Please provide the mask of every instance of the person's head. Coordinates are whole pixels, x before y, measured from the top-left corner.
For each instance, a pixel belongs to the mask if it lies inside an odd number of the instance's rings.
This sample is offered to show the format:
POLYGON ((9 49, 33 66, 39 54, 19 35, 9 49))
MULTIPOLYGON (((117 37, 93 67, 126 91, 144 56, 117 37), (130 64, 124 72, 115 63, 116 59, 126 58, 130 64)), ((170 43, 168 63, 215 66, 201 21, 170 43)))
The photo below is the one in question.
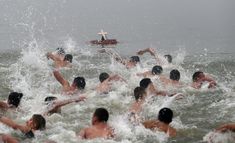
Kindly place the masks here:
POLYGON ((150 78, 145 78, 141 80, 139 84, 141 88, 142 86, 144 89, 148 88, 148 87, 152 82, 150 78))
POLYGON ((101 83, 104 81, 109 78, 109 74, 105 72, 104 72, 99 75, 99 79, 101 83))
POLYGON ((157 65, 153 67, 152 70, 152 74, 155 75, 160 75, 161 74, 163 70, 161 66, 157 65))
POLYGON ((131 57, 130 58, 130 62, 135 63, 135 64, 139 62, 140 62, 140 58, 137 56, 133 56, 131 57))
POLYGON ((203 72, 202 71, 198 71, 194 73, 192 77, 193 82, 196 82, 202 78, 206 77, 205 76, 203 72))
POLYGON ((83 77, 76 77, 73 82, 73 85, 77 87, 79 89, 84 89, 86 85, 85 78, 83 77))
POLYGON ((173 69, 170 73, 170 79, 175 81, 179 81, 180 77, 180 73, 177 69, 173 69))
POLYGON ((23 94, 21 93, 15 92, 11 92, 8 97, 8 101, 6 102, 10 105, 14 105, 12 106, 18 107, 20 103, 21 99, 23 96, 23 94))
POLYGON ((68 62, 72 63, 73 56, 70 54, 66 54, 64 58, 64 61, 68 61, 68 62))
POLYGON ((158 120, 167 124, 171 123, 172 121, 173 115, 173 111, 171 109, 167 108, 162 108, 159 112, 158 116, 158 120))
POLYGON ((142 87, 136 87, 134 90, 134 96, 136 101, 141 100, 143 99, 146 94, 145 89, 142 87))
POLYGON ((99 122, 103 122, 106 123, 108 121, 109 115, 108 111, 104 108, 97 108, 94 113, 93 115, 92 122, 93 125, 98 122, 99 124, 99 122))
POLYGON ((46 97, 44 101, 46 102, 44 103, 48 103, 47 104, 53 101, 57 100, 57 97, 51 96, 47 96, 49 97, 46 97))
POLYGON ((169 55, 164 55, 164 56, 168 62, 168 63, 172 63, 172 56, 168 54, 169 55))
POLYGON ((62 47, 58 47, 56 50, 57 54, 61 55, 65 55, 65 52, 63 48, 62 47))
POLYGON ((37 130, 44 130, 46 126, 46 121, 44 117, 42 115, 38 114, 34 114, 31 118, 32 119, 29 119, 26 123, 26 125, 32 129, 37 130))

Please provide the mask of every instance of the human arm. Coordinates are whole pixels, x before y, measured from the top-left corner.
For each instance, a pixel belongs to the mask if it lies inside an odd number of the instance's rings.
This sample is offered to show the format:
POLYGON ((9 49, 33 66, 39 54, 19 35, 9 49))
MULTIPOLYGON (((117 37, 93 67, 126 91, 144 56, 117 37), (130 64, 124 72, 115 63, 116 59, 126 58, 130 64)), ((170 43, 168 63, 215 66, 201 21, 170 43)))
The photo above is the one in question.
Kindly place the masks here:
POLYGON ((86 129, 82 129, 78 134, 77 136, 82 139, 86 139, 86 129))
POLYGON ((116 60, 118 62, 124 65, 126 65, 126 60, 124 60, 121 56, 116 53, 112 52, 114 51, 109 50, 102 48, 104 49, 98 50, 100 53, 106 53, 111 56, 112 56, 112 58, 116 60))
POLYGON ((235 124, 226 124, 224 125, 223 125, 216 129, 216 131, 220 132, 224 132, 229 131, 235 132, 235 124))
POLYGON ((16 123, 12 120, 6 117, 0 117, 0 122, 14 129, 15 130, 19 130, 24 133, 27 133, 30 129, 28 127, 20 125, 16 123))
POLYGON ((68 84, 69 84, 67 80, 66 81, 58 70, 54 70, 53 72, 54 76, 56 79, 63 87, 68 86, 68 84))
POLYGON ((0 137, 2 137, 2 141, 5 143, 19 143, 18 140, 11 136, 6 134, 0 134, 0 137))
POLYGON ((155 53, 157 52, 152 48, 145 48, 147 49, 140 50, 136 53, 139 55, 142 55, 147 52, 150 53, 151 56, 153 56, 159 65, 162 65, 162 62, 158 56, 159 55, 155 53))

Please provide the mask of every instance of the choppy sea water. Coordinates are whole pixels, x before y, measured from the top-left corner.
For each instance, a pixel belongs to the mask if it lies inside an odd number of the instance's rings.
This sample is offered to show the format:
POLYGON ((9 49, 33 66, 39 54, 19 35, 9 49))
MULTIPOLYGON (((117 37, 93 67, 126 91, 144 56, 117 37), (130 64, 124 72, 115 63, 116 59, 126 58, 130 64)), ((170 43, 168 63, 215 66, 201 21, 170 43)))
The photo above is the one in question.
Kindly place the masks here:
MULTIPOLYGON (((138 85, 141 78, 136 76, 136 72, 142 72, 151 69, 155 63, 154 59, 147 54, 141 57, 141 62, 140 66, 130 70, 112 60, 109 56, 96 52, 101 47, 89 46, 79 46, 74 40, 65 41, 64 47, 66 52, 74 55, 73 66, 71 69, 62 69, 61 71, 65 78, 72 82, 74 76, 85 76, 87 84, 85 91, 88 99, 84 102, 71 104, 62 108, 62 113, 46 117, 47 123, 47 129, 42 132, 36 132, 36 138, 32 140, 28 140, 24 139, 19 131, 14 131, 5 126, 0 123, 0 133, 9 133, 16 137, 20 138, 22 142, 43 142, 49 139, 61 143, 89 142, 76 139, 76 134, 83 128, 91 124, 91 118, 94 111, 97 107, 103 107, 107 108, 110 114, 109 122, 115 129, 116 137, 112 140, 97 139, 89 141, 94 143, 101 142, 144 143, 189 143, 212 142, 234 142, 234 134, 230 133, 226 134, 216 134, 212 132, 216 127, 222 124, 235 121, 235 83, 234 79, 235 75, 235 62, 234 53, 209 53, 205 50, 202 54, 192 55, 188 54, 182 49, 174 52, 172 65, 165 65, 163 74, 168 76, 171 69, 178 69, 181 73, 181 81, 186 84, 182 89, 162 88, 163 90, 175 92, 183 93, 184 97, 178 100, 171 97, 152 97, 144 106, 142 116, 146 119, 155 119, 159 110, 163 107, 168 107, 172 109, 174 113, 174 118, 171 125, 177 129, 177 138, 168 138, 164 133, 158 132, 153 132, 140 126, 134 126, 129 123, 126 115, 131 105, 134 101, 133 90, 138 85), (104 71, 110 73, 117 73, 127 80, 127 84, 119 83, 115 84, 112 91, 108 94, 102 95, 97 95, 94 89, 99 82, 98 75, 104 71), (206 89, 194 90, 189 86, 191 82, 192 74, 197 70, 201 70, 212 75, 218 83, 217 89, 206 89)), ((20 123, 23 123, 35 113, 41 113, 45 110, 46 106, 43 102, 46 96, 55 96, 61 99, 67 98, 60 94, 60 85, 53 76, 52 71, 53 69, 52 62, 47 59, 45 55, 49 51, 43 43, 32 40, 20 50, 10 51, 1 53, 0 58, 0 99, 5 101, 10 91, 22 92, 24 96, 18 111, 5 114, 20 123)), ((156 86, 162 87, 157 80, 153 80, 156 86)), ((123 53, 119 55, 132 56, 123 53)), ((158 53, 161 55, 167 54, 165 53, 158 53)))

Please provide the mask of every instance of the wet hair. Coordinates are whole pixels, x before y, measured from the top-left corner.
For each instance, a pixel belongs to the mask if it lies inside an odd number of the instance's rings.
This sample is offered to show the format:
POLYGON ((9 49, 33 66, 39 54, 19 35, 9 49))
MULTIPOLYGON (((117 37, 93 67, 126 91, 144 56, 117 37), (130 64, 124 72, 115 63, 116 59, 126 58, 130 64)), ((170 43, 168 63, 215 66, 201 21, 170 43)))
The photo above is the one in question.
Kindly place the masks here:
POLYGON ((197 81, 198 77, 199 79, 200 74, 204 74, 203 73, 202 71, 198 71, 194 73, 192 77, 193 82, 197 81))
POLYGON ((173 111, 171 109, 167 108, 162 108, 159 112, 158 116, 158 120, 167 124, 171 123, 172 121, 173 115, 173 111))
POLYGON ((33 122, 36 126, 35 127, 36 130, 44 130, 46 126, 46 121, 44 117, 42 115, 38 114, 34 114, 32 117, 33 122))
POLYGON ((179 81, 180 77, 180 73, 177 69, 173 69, 170 73, 170 79, 172 80, 179 81))
POLYGON ((167 59, 168 63, 172 63, 172 56, 168 54, 163 56, 167 59))
POLYGON ((74 84, 75 82, 75 86, 76 85, 78 89, 84 89, 86 85, 85 78, 83 77, 76 77, 73 82, 74 84))
POLYGON ((108 111, 104 108, 97 108, 94 113, 94 116, 98 118, 97 119, 101 122, 107 122, 109 117, 109 115, 108 111))
POLYGON ((18 107, 20 103, 21 99, 23 96, 23 94, 21 93, 15 92, 11 92, 8 97, 8 104, 12 105, 16 107, 18 107))
POLYGON ((64 58, 64 61, 70 61, 68 62, 72 63, 73 56, 70 54, 66 54, 64 58))
POLYGON ((142 87, 136 87, 134 90, 134 96, 136 101, 143 98, 144 94, 146 94, 145 89, 142 87))
POLYGON ((58 98, 53 96, 50 96, 46 97, 44 101, 47 103, 48 103, 57 99, 58 98))
POLYGON ((153 67, 152 70, 152 74, 157 75, 161 74, 163 70, 161 66, 157 65, 153 67))
POLYGON ((101 83, 104 81, 109 78, 109 74, 105 72, 104 72, 99 75, 99 79, 101 83))
POLYGON ((130 57, 130 59, 131 62, 137 62, 135 63, 140 62, 140 58, 137 56, 134 56, 130 57))
POLYGON ((151 82, 152 84, 152 82, 150 78, 145 78, 141 80, 139 84, 141 88, 142 86, 145 90, 149 85, 151 82))
POLYGON ((65 52, 63 48, 61 47, 58 47, 57 50, 56 48, 57 54, 61 55, 65 55, 65 52))

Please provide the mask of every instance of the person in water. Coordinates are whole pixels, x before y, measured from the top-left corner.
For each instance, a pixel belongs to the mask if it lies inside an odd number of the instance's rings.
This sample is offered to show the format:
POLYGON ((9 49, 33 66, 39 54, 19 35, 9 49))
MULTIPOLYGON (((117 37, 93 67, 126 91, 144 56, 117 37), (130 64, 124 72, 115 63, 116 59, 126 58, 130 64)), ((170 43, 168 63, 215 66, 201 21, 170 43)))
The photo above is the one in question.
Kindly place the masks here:
POLYGON ((5 134, 1 134, 0 132, 0 143, 19 143, 19 141, 15 138, 10 135, 5 134))
POLYGON ((108 73, 104 72, 100 74, 99 77, 100 82, 98 86, 96 87, 96 91, 99 93, 108 93, 111 89, 111 85, 112 87, 113 82, 118 81, 122 81, 126 82, 125 81, 123 78, 116 74, 114 75, 109 75, 108 73))
POLYGON ((109 126, 107 122, 108 122, 109 115, 108 111, 104 108, 97 108, 94 113, 92 119, 92 126, 82 129, 79 134, 79 137, 83 139, 89 139, 100 138, 104 138, 106 139, 114 137, 114 135, 113 128, 109 126))
POLYGON ((26 138, 33 138, 34 136, 34 131, 39 130, 44 130, 46 126, 46 122, 45 118, 42 115, 38 114, 34 114, 26 123, 25 125, 21 125, 16 123, 12 120, 6 117, 2 116, 0 116, 0 122, 14 129, 15 130, 19 130, 24 134, 26 138))
POLYGON ((79 77, 74 78, 73 83, 71 84, 65 79, 64 78, 59 71, 60 70, 54 70, 53 72, 54 76, 58 82, 62 85, 62 92, 69 95, 76 94, 77 92, 81 92, 83 89, 84 91, 84 89, 86 85, 85 78, 83 77, 77 76, 79 77))
POLYGON ((8 97, 8 98, 7 102, 0 101, 0 109, 6 110, 11 109, 15 109, 19 106, 21 99, 23 96, 23 94, 21 93, 15 92, 11 92, 8 97))
POLYGON ((143 73, 137 73, 137 76, 150 77, 152 77, 156 75, 161 77, 163 75, 161 75, 163 71, 163 68, 161 66, 157 65, 155 65, 152 69, 151 71, 147 71, 143 73))
POLYGON ((47 53, 47 57, 48 59, 52 59, 54 61, 55 65, 56 68, 69 67, 71 67, 72 59, 73 61, 73 56, 70 54, 65 54, 65 52, 63 48, 57 48, 57 52, 56 53, 52 53, 52 52, 47 53))
POLYGON ((155 86, 154 87, 153 83, 150 78, 145 78, 141 80, 139 84, 141 88, 142 86, 145 90, 148 96, 149 95, 161 95, 166 96, 167 94, 167 92, 163 91, 161 91, 157 90, 155 86))
POLYGON ((180 73, 177 69, 173 69, 170 73, 169 79, 167 78, 160 78, 160 79, 163 83, 165 85, 169 85, 178 87, 182 85, 179 80, 180 80, 180 73))
POLYGON ((135 67, 140 63, 140 58, 137 56, 132 56, 128 59, 124 59, 119 55, 118 54, 113 52, 113 51, 105 49, 106 48, 102 48, 102 49, 98 51, 101 53, 106 53, 108 54, 118 62, 124 65, 128 69, 135 67))
POLYGON ((210 75, 205 75, 202 71, 198 71, 194 73, 192 77, 193 83, 192 82, 192 87, 196 89, 200 89, 204 83, 208 83, 208 88, 213 88, 217 85, 216 81, 209 76, 210 75))
POLYGON ((145 48, 147 49, 140 50, 136 53, 139 55, 142 55, 147 52, 151 54, 150 55, 154 57, 158 65, 162 65, 168 63, 172 63, 172 56, 168 54, 166 55, 164 55, 165 61, 164 59, 160 59, 158 54, 156 53, 155 49, 151 48, 145 48))
POLYGON ((57 97, 51 96, 49 96, 45 98, 45 102, 48 106, 47 111, 42 115, 50 115, 56 113, 61 113, 61 107, 62 107, 71 103, 83 101, 86 99, 84 96, 81 96, 73 98, 62 100, 58 100, 57 97))
POLYGON ((163 108, 159 111, 158 115, 158 119, 152 120, 148 120, 143 122, 144 127, 148 129, 161 131, 166 133, 167 134, 171 137, 177 136, 176 135, 176 129, 175 129, 169 125, 172 121, 173 115, 173 111, 171 109, 167 108, 163 108))

